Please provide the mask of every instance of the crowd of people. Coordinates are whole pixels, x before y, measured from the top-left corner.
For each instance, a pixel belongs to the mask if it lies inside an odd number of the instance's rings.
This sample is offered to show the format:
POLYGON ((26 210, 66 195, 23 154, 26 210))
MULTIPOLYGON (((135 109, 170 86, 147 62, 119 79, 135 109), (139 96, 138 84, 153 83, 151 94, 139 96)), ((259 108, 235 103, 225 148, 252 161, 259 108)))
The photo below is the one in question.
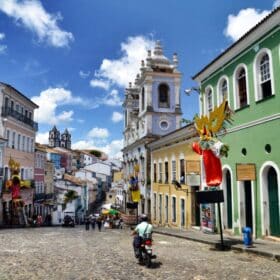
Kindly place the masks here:
POLYGON ((123 227, 123 223, 122 219, 119 214, 113 215, 103 215, 101 214, 95 215, 92 214, 85 218, 85 229, 88 230, 89 230, 91 225, 92 230, 95 230, 97 224, 97 227, 100 232, 102 228, 107 229, 117 228, 121 228, 123 227))

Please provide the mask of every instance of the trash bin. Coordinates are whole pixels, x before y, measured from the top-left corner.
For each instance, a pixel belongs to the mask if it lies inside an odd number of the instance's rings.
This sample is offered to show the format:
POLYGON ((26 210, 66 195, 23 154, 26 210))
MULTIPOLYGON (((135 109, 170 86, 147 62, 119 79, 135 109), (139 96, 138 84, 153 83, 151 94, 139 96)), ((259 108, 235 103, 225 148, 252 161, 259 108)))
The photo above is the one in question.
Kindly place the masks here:
POLYGON ((247 247, 252 245, 252 231, 250 227, 245 227, 242 229, 243 237, 243 241, 245 246, 247 247))

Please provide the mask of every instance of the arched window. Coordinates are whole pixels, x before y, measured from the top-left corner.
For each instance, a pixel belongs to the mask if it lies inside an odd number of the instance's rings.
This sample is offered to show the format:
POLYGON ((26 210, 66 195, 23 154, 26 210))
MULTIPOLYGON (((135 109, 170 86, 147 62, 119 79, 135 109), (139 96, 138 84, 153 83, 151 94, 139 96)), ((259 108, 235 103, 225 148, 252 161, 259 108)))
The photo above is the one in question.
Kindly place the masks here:
POLYGON ((221 81, 220 88, 220 103, 222 103, 226 98, 228 101, 228 83, 226 79, 224 79, 221 81))
POLYGON ((206 101, 205 111, 208 113, 212 111, 213 109, 213 95, 212 90, 213 89, 210 88, 206 89, 206 96, 205 96, 206 98, 205 103, 206 101))
POLYGON ((263 99, 268 98, 266 97, 272 96, 272 86, 271 79, 272 75, 271 60, 268 51, 270 50, 266 50, 266 51, 261 52, 257 57, 255 61, 255 74, 256 92, 256 96, 255 96, 257 101, 263 99))
POLYGON ((142 111, 144 111, 145 105, 145 89, 143 86, 142 91, 141 97, 142 101, 141 99, 142 107, 141 105, 142 111))
POLYGON ((169 101, 169 87, 165 84, 160 84, 158 88, 159 100, 159 107, 162 108, 168 108, 170 106, 169 101))
POLYGON ((246 106, 247 104, 248 106, 247 95, 246 76, 246 73, 245 68, 242 67, 237 73, 237 108, 241 108, 246 106))

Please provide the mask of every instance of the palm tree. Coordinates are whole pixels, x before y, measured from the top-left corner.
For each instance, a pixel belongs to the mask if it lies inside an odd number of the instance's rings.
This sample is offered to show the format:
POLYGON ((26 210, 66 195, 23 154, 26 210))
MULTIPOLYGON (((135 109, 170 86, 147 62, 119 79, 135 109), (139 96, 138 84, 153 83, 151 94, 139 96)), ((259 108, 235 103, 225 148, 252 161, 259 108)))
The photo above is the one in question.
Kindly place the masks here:
POLYGON ((71 202, 79 197, 78 196, 78 195, 76 191, 72 190, 68 190, 66 194, 64 194, 64 203, 65 205, 70 202, 71 202))

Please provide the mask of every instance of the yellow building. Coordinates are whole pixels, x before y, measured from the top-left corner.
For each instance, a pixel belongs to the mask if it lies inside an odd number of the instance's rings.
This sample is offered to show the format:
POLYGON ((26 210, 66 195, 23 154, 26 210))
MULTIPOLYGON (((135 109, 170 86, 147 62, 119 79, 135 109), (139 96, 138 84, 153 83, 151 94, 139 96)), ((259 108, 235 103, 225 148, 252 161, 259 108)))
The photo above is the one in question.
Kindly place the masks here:
POLYGON ((148 146, 151 152, 151 173, 152 177, 151 196, 151 215, 152 223, 160 226, 164 226, 180 228, 187 228, 200 225, 199 207, 195 200, 195 191, 200 189, 200 157, 192 149, 192 142, 197 140, 197 133, 192 123, 175 131, 149 144, 148 146))

